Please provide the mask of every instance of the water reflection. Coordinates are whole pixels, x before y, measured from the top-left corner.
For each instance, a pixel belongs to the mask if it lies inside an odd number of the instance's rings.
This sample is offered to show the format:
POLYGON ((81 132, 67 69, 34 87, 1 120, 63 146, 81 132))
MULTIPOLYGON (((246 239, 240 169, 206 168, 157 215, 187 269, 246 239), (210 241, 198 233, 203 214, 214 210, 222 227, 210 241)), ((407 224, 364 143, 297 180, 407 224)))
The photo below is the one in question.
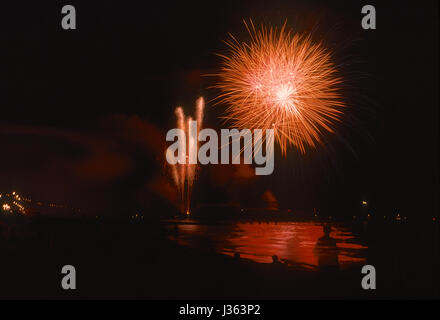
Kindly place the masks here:
POLYGON ((366 249, 348 228, 337 224, 328 225, 323 229, 323 225, 315 222, 241 223, 226 225, 205 225, 194 222, 178 223, 175 231, 169 237, 182 245, 192 246, 201 249, 206 249, 228 255, 233 256, 237 253, 243 258, 262 263, 273 263, 273 256, 277 256, 278 261, 292 266, 316 270, 320 268, 338 268, 343 269, 355 264, 366 263, 366 249))

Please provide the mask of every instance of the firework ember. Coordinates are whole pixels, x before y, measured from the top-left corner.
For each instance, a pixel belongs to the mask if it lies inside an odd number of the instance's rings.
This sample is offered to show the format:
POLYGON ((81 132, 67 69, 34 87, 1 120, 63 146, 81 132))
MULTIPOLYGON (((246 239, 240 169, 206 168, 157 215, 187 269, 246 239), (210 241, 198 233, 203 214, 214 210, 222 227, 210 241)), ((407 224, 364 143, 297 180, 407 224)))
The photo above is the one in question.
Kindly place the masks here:
POLYGON ((218 98, 218 102, 224 102, 227 106, 225 118, 236 128, 263 129, 274 129, 276 140, 285 156, 288 146, 294 146, 302 153, 306 153, 306 147, 314 148, 323 142, 322 137, 325 132, 334 132, 333 125, 341 119, 344 106, 340 92, 341 79, 338 75, 337 70, 331 59, 331 52, 320 43, 313 43, 310 35, 294 34, 286 29, 286 24, 279 30, 262 26, 258 31, 252 23, 244 23, 251 37, 249 43, 240 42, 234 37, 226 42, 230 49, 230 56, 223 56, 223 67, 218 75, 220 80, 217 86, 223 92, 218 98))
MULTIPOLYGON (((182 130, 185 133, 187 150, 184 145, 179 147, 179 148, 186 151, 185 154, 186 160, 184 164, 176 163, 175 165, 171 165, 171 171, 173 179, 178 191, 181 204, 181 211, 186 214, 190 214, 190 207, 192 188, 196 177, 198 165, 196 159, 191 159, 192 155, 197 154, 198 144, 197 137, 202 125, 204 109, 205 104, 204 100, 201 96, 196 103, 196 115, 195 120, 191 117, 185 117, 184 110, 180 107, 176 108, 175 113, 177 120, 177 128, 182 130), (197 132, 195 133, 190 132, 190 124, 192 120, 197 122, 197 132)), ((184 139, 177 140, 183 143, 184 139)))

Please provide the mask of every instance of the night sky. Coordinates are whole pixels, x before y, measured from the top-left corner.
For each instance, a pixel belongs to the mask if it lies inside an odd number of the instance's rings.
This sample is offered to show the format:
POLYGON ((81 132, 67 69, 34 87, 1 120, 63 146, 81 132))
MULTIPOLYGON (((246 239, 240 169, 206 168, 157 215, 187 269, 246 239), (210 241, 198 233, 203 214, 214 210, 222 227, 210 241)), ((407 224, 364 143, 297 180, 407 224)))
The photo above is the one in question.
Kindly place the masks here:
MULTIPOLYGON (((173 109, 181 104, 188 114, 193 112, 195 99, 202 94, 209 102, 219 93, 212 87, 217 79, 206 75, 218 72, 221 60, 215 53, 225 53, 227 49, 223 41, 231 33, 245 40, 247 36, 242 20, 252 18, 254 22, 281 26, 286 19, 289 26, 300 32, 313 32, 313 37, 334 50, 334 58, 347 82, 344 91, 349 110, 337 136, 330 137, 328 146, 302 156, 293 151, 284 159, 276 153, 274 174, 267 177, 251 177, 248 168, 241 166, 202 167, 194 193, 196 203, 216 203, 237 202, 244 206, 260 206, 262 193, 270 189, 282 207, 302 211, 318 210, 332 215, 351 215, 359 209, 361 200, 369 200, 373 214, 402 214, 414 217, 430 217, 438 213, 438 4, 434 1, 413 2, 319 1, 179 1, 145 2, 107 1, 32 1, 1 5, 1 9, 0 130, 2 153, 0 164, 0 192, 14 189, 35 199, 70 204, 87 212, 114 215, 125 215, 132 211, 155 208, 168 191, 163 182, 163 152, 166 130, 175 127, 173 109), (61 9, 64 4, 73 4, 77 11, 77 30, 64 31, 61 27, 61 9), (361 29, 361 7, 366 4, 374 4, 377 11, 377 30, 361 29)), ((220 129, 219 117, 224 106, 208 102, 205 118, 207 126, 220 129)))

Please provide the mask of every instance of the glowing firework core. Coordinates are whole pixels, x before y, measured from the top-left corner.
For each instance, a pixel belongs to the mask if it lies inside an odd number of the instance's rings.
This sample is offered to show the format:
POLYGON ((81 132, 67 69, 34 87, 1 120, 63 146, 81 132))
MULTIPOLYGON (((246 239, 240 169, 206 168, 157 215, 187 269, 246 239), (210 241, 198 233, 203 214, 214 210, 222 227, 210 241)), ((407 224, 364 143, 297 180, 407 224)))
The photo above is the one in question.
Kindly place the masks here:
POLYGON ((228 105, 225 118, 231 121, 234 127, 256 129, 264 129, 273 128, 275 132, 275 137, 284 155, 288 145, 293 145, 305 154, 305 146, 316 147, 316 143, 322 143, 322 136, 324 132, 333 132, 332 125, 341 119, 343 104, 339 91, 339 86, 343 80, 337 76, 337 71, 331 60, 330 52, 321 43, 316 44, 312 43, 310 36, 292 34, 283 26, 279 31, 262 27, 257 32, 251 21, 250 27, 246 25, 252 40, 248 43, 242 43, 234 38, 226 43, 230 48, 230 56, 222 56, 224 64, 219 74, 220 80, 218 87, 224 92, 219 97, 219 102, 224 102, 228 105))

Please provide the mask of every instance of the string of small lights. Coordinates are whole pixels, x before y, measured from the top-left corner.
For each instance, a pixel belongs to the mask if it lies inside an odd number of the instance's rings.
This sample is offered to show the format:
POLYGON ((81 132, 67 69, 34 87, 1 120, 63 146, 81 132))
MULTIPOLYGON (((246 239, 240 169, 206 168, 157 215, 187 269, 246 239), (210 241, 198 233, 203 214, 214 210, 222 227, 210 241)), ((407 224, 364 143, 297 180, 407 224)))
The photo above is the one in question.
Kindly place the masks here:
POLYGON ((17 192, 13 191, 12 193, 0 193, 0 197, 1 209, 4 214, 20 214, 25 215, 31 212, 33 207, 45 207, 61 209, 70 209, 79 213, 80 209, 73 208, 62 204, 50 203, 46 204, 40 201, 34 201, 30 198, 21 196, 17 192))

